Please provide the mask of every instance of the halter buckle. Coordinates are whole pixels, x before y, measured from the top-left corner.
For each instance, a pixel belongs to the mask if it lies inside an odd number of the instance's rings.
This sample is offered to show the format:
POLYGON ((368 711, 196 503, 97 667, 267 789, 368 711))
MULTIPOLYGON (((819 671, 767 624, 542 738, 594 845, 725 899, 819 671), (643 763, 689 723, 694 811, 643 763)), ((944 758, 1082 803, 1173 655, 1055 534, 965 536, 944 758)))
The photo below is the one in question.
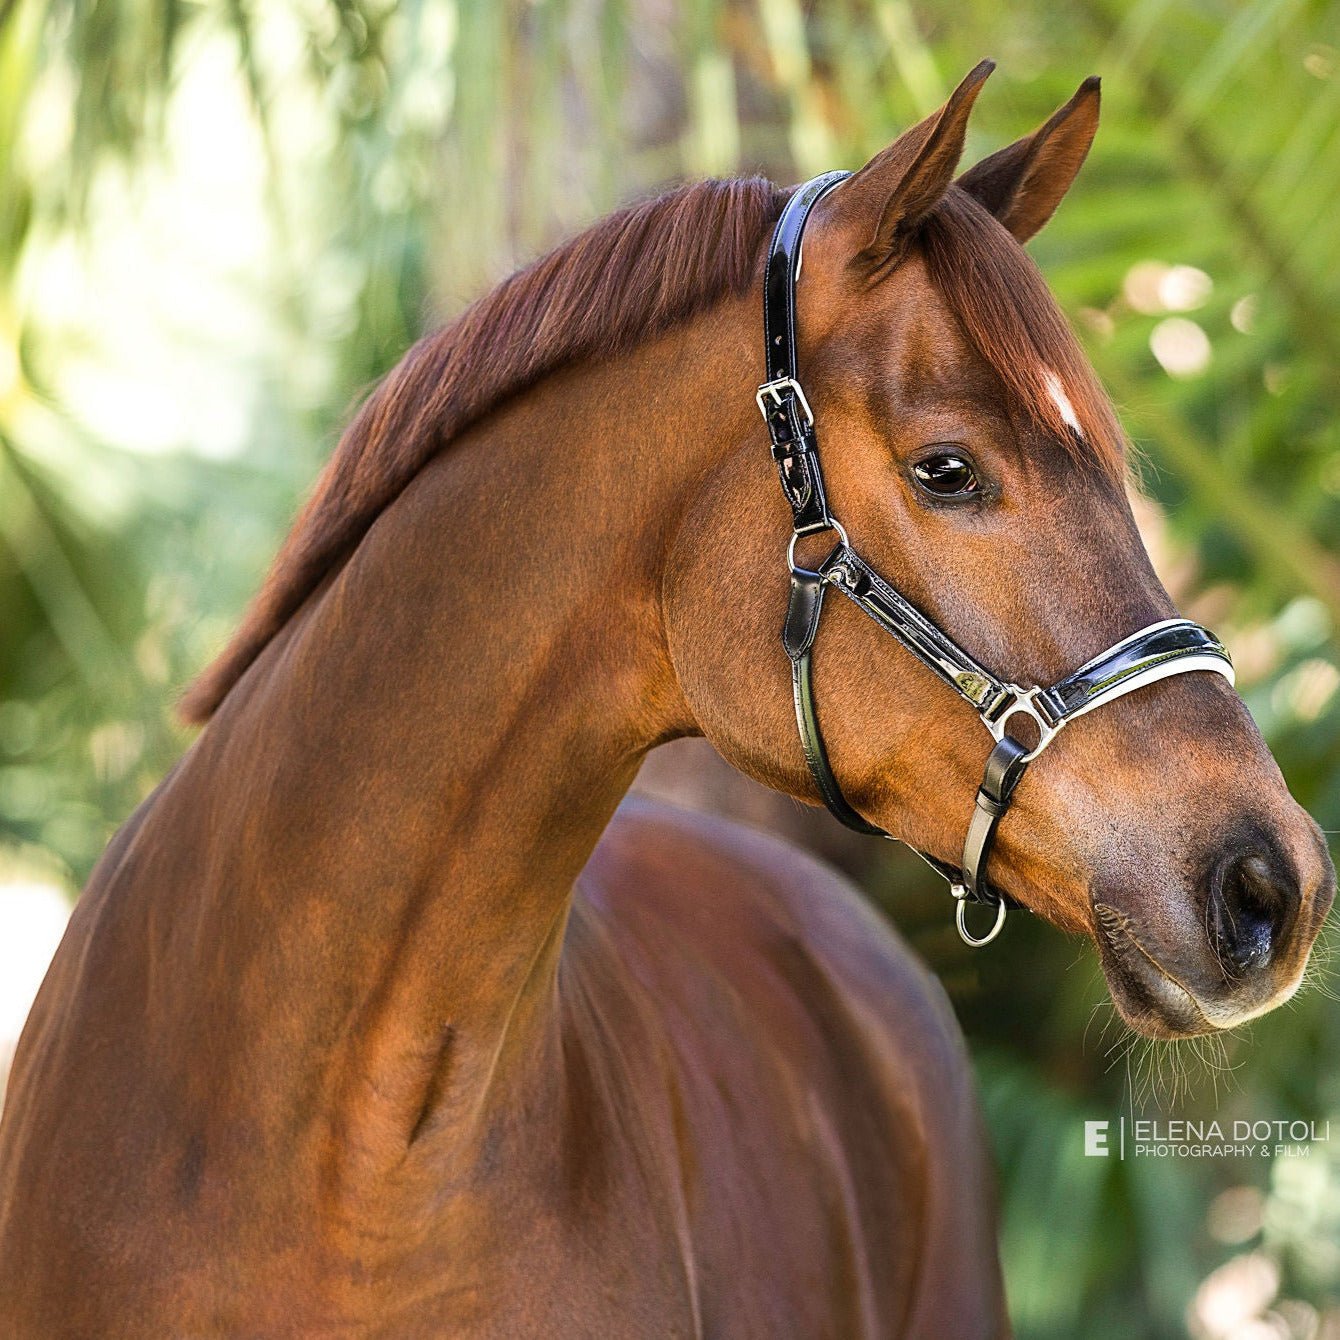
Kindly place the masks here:
POLYGON ((794 396, 803 414, 806 427, 811 428, 814 424, 814 415, 800 383, 793 377, 787 376, 766 382, 759 387, 756 393, 756 402, 766 423, 770 423, 770 410, 764 399, 770 399, 774 408, 783 404, 788 393, 794 396))
POLYGON ((1026 756, 1026 761, 1030 761, 1041 753, 1065 724, 1065 718, 1055 719, 1037 702, 1044 691, 1041 687, 1026 688, 1009 682, 1006 687, 1011 696, 1006 701, 1004 707, 982 717, 984 723, 998 744, 1007 733, 1008 722, 1014 715, 1025 715, 1034 721, 1039 733, 1038 742, 1031 748, 1026 756))

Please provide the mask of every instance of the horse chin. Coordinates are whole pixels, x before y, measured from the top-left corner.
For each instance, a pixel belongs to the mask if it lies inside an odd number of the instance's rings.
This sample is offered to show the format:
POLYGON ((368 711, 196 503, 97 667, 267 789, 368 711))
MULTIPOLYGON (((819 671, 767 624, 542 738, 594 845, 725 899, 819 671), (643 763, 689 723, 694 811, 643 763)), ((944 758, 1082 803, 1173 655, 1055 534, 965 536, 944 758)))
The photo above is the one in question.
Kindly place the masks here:
POLYGON ((1120 956, 1115 966, 1109 963, 1109 955, 1099 947, 1110 994, 1120 1016, 1133 1031, 1145 1037, 1161 1040, 1187 1039, 1219 1031, 1220 1026, 1213 1022, 1196 996, 1151 960, 1138 960, 1136 956, 1120 956))
POLYGON ((1156 1040, 1188 1039, 1230 1029, 1269 1012, 1288 1000, 1297 990, 1303 978, 1303 966, 1282 987, 1264 979, 1249 991, 1234 993, 1232 998, 1214 1002, 1195 992, 1178 973, 1159 959, 1134 933, 1126 917, 1111 906, 1096 903, 1095 938, 1111 997, 1121 1017, 1134 1032, 1156 1040))

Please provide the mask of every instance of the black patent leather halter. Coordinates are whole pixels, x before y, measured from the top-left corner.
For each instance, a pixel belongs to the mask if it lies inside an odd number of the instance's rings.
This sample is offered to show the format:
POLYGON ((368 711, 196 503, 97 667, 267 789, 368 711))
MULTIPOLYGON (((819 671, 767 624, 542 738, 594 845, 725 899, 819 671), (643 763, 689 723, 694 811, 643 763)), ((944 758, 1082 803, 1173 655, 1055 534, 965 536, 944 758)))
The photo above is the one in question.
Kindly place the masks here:
POLYGON ((790 199, 773 233, 764 285, 765 379, 755 395, 767 426, 783 490, 792 511, 793 533, 788 553, 792 589, 782 636, 791 664, 797 725, 807 764, 826 806, 841 822, 861 833, 891 836, 859 814, 846 799, 830 764, 819 724, 813 684, 813 650, 827 590, 835 588, 975 708, 994 741, 969 821, 960 867, 917 853, 950 882, 960 936, 973 947, 991 942, 1003 927, 1008 899, 988 884, 985 877, 994 834, 1029 763, 1075 718, 1160 679, 1197 670, 1213 671, 1234 682, 1232 663, 1222 643, 1204 627, 1184 619, 1165 620, 1133 633, 1050 687, 1024 687, 1002 679, 976 661, 857 554, 828 504, 820 463, 814 415, 798 379, 795 294, 805 224, 816 203, 850 174, 830 171, 804 184, 790 199), (838 544, 815 570, 797 565, 797 540, 826 532, 836 535, 838 544), (996 907, 995 922, 986 934, 974 937, 966 925, 966 904, 971 901, 996 907), (1030 747, 1010 734, 1007 726, 1018 717, 1030 718, 1038 739, 1030 747))

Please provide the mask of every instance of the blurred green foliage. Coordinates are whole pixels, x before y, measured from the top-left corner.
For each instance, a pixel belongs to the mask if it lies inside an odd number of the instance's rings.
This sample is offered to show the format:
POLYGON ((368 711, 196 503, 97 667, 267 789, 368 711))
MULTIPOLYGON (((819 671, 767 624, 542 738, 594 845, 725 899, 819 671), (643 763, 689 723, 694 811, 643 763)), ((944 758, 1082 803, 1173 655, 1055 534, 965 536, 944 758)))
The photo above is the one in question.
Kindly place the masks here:
MULTIPOLYGON (((1160 562, 1182 604, 1229 635, 1247 698, 1298 796, 1330 831, 1340 830, 1340 233, 1333 212, 1340 161, 1340 6, 1332 0, 1016 0, 1009 7, 983 0, 423 0, 398 6, 366 0, 0 2, 0 858, 80 883, 110 833, 164 772, 185 741, 169 719, 172 695, 224 637, 355 398, 416 336, 526 258, 626 198, 692 174, 761 170, 783 181, 862 160, 938 102, 982 54, 1001 62, 978 111, 970 158, 1033 128, 1091 71, 1104 75, 1104 127, 1079 187, 1033 248, 1139 444, 1160 562)), ((951 988, 974 1044, 1002 1175, 1004 1250, 1015 1320, 1021 1337, 1340 1335, 1340 1010, 1319 988, 1198 1060, 1121 1040, 1090 954, 1022 917, 989 957, 969 957, 948 934, 941 893, 892 857, 869 882, 951 988), (1124 1162, 1083 1157, 1083 1120, 1133 1114, 1334 1120, 1336 1140, 1306 1160, 1124 1162)))

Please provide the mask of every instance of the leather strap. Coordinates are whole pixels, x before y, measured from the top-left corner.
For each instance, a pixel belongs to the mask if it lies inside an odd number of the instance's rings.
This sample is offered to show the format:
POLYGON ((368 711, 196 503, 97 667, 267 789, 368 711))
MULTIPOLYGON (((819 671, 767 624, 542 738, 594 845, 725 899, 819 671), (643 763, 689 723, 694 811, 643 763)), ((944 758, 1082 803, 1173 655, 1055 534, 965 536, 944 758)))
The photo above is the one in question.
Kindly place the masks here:
POLYGON ((826 193, 852 174, 845 171, 830 171, 814 178, 800 186, 792 195, 778 220, 771 239, 765 275, 764 305, 765 363, 767 382, 797 376, 797 350, 795 300, 795 285, 799 275, 804 227, 813 208, 826 193))
POLYGON ((798 189, 782 211, 771 240, 764 283, 765 380, 756 397, 766 422, 783 492, 792 510, 794 531, 798 535, 816 533, 833 526, 818 456, 813 415, 797 380, 798 373, 794 284, 800 268, 803 231, 811 210, 827 192, 851 174, 832 171, 815 178, 798 189))
POLYGON ((992 750, 987 761, 982 782, 977 793, 962 855, 960 881, 967 897, 976 901, 994 901, 994 896, 984 882, 986 865, 997 826, 1008 808, 1014 791, 1030 761, 1029 749, 1007 734, 992 750))
POLYGON ((849 828, 870 836, 889 836, 883 829, 865 820, 845 799, 831 767, 818 720, 812 680, 812 651, 823 603, 825 582, 818 573, 794 569, 791 578, 791 594, 783 635, 783 643, 791 660, 794 703, 798 730, 807 764, 828 810, 849 828))
POLYGON ((1071 720, 1100 705, 1162 678, 1196 669, 1207 669, 1223 674, 1226 666, 1231 673, 1232 661, 1222 642, 1212 632, 1187 619, 1172 619, 1148 627, 1124 639, 1086 663, 1040 695, 1041 702, 1058 721, 1071 720))
POLYGON ((1008 686, 974 659, 889 584, 844 542, 820 565, 820 574, 834 583, 843 594, 981 713, 989 713, 1012 696, 1008 686))

